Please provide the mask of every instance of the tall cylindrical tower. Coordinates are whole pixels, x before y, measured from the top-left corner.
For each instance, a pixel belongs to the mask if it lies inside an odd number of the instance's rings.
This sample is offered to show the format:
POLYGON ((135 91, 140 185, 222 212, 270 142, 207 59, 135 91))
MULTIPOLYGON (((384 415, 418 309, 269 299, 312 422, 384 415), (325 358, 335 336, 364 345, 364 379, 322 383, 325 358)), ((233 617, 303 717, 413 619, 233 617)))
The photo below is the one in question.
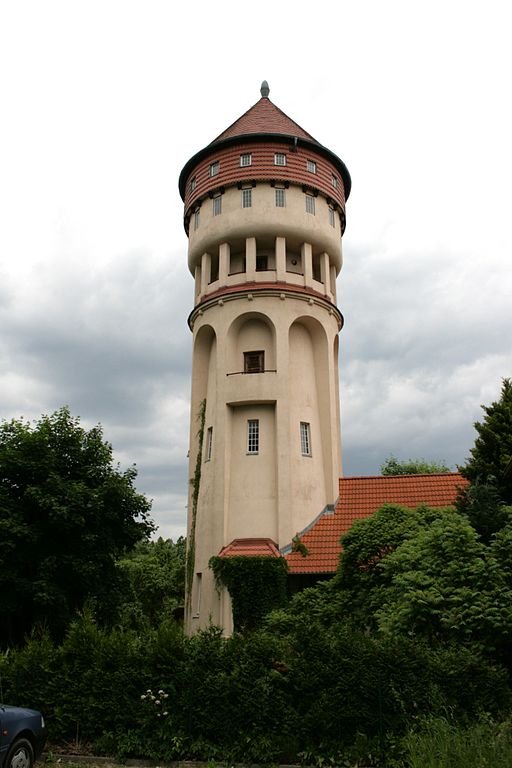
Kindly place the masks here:
POLYGON ((233 542, 234 551, 277 553, 336 499, 341 466, 338 370, 338 335, 344 320, 336 305, 336 278, 342 266, 341 241, 345 226, 345 201, 350 191, 350 176, 343 162, 270 102, 268 84, 263 82, 260 100, 217 138, 191 158, 180 173, 179 188, 185 205, 184 222, 189 241, 188 264, 195 281, 195 304, 188 320, 193 336, 188 535, 189 556, 185 627, 190 633, 212 621, 231 631, 231 613, 228 595, 216 591, 208 560, 233 542))

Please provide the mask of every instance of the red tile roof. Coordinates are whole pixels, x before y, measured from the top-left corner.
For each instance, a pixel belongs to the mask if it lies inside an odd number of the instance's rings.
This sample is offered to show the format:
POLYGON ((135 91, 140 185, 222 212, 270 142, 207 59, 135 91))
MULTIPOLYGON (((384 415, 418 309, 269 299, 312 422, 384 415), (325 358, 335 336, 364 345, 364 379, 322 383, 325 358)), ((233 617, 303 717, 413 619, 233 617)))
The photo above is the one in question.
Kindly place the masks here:
POLYGON ((281 557, 280 553, 275 542, 268 538, 248 538, 246 539, 236 539, 222 549, 219 554, 220 557, 251 556, 258 556, 281 557))
POLYGON ((440 474, 355 477, 341 478, 339 482, 339 498, 333 511, 325 511, 299 536, 309 553, 305 558, 298 552, 291 551, 291 544, 281 550, 285 556, 291 573, 335 573, 341 551, 340 539, 349 529, 355 520, 369 517, 381 506, 386 503, 395 503, 413 509, 423 503, 431 507, 440 508, 454 505, 458 489, 467 485, 467 481, 458 473, 440 474))
POLYGON ((267 134, 271 133, 295 136, 317 143, 315 139, 284 113, 266 97, 262 97, 258 102, 211 142, 211 144, 233 137, 256 133, 267 134))

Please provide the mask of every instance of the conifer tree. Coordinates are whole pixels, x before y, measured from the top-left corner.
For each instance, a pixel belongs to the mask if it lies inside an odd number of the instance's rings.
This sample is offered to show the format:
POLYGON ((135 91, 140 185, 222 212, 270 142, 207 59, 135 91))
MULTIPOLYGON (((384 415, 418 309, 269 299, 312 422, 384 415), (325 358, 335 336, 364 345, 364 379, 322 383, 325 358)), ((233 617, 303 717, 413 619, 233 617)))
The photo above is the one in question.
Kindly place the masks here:
POLYGON ((503 380, 500 399, 488 406, 482 406, 485 416, 482 422, 475 422, 474 426, 478 433, 474 447, 470 450, 471 455, 465 466, 459 468, 462 475, 472 483, 490 483, 495 486, 500 502, 507 504, 512 504, 512 381, 509 377, 503 380))

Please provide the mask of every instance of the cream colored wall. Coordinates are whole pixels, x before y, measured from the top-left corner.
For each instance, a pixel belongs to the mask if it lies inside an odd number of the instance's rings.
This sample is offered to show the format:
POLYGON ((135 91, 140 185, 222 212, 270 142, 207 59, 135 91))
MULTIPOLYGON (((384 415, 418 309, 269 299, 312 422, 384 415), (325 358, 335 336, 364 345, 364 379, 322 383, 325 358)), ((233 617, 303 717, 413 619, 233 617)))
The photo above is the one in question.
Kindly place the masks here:
POLYGON ((244 239, 249 233, 256 237, 264 238, 269 235, 286 237, 299 248, 301 242, 315 242, 318 250, 328 252, 338 274, 341 268, 341 230, 339 216, 335 214, 335 227, 329 225, 329 207, 324 197, 320 195, 315 198, 316 215, 305 213, 305 196, 301 187, 291 185, 286 191, 286 205, 283 209, 275 206, 275 189, 266 183, 259 183, 252 190, 252 207, 242 209, 241 200, 241 191, 234 187, 228 187, 222 197, 222 214, 213 217, 213 200, 207 198, 202 203, 200 215, 200 227, 195 231, 192 224, 189 233, 189 269, 193 275, 204 253, 215 251, 220 243, 231 240, 244 239))
MULTIPOLYGON (((215 301, 196 316, 194 323, 194 378, 201 378, 193 389, 192 413, 197 412, 201 397, 206 393, 207 402, 205 428, 213 427, 212 460, 203 462, 196 528, 196 573, 201 573, 201 615, 186 618, 188 630, 193 631, 211 621, 225 623, 227 597, 216 592, 208 565, 209 558, 235 538, 270 537, 281 547, 289 544, 295 533, 303 529, 327 505, 335 502, 340 469, 339 420, 336 380, 335 342, 339 329, 337 318, 326 301, 310 301, 310 297, 275 293, 263 296, 256 292, 251 296, 215 301), (247 375, 237 372, 243 370, 243 352, 264 348, 266 372, 247 375), (260 453, 256 456, 246 454, 247 419, 260 419, 260 453), (302 457, 300 442, 300 420, 311 424, 312 457, 302 457), (206 355, 204 338, 212 336, 213 327, 217 344, 212 340, 208 351, 208 370, 202 358, 206 355)), ((191 444, 191 476, 195 465, 191 444)), ((191 430, 192 445, 195 432, 191 430)))
POLYGON ((186 611, 186 629, 190 633, 211 622, 221 624, 228 635, 232 628, 230 600, 226 590, 216 591, 208 561, 235 538, 271 537, 282 548, 337 497, 341 463, 337 344, 341 318, 334 306, 336 299, 336 277, 342 265, 340 220, 335 214, 335 227, 330 226, 328 201, 321 195, 315 198, 316 215, 306 213, 303 189, 292 184, 286 191, 286 208, 275 207, 275 188, 260 182, 252 190, 252 207, 241 208, 241 190, 229 186, 222 197, 222 214, 212 216, 213 200, 203 200, 198 230, 194 230, 192 218, 189 235, 189 266, 195 278, 195 306, 190 320, 194 335, 189 476, 193 477, 197 454, 197 411, 206 397, 205 440, 208 427, 213 427, 212 459, 203 458, 195 531, 195 576, 190 610, 186 611), (265 351, 265 373, 244 374, 244 351, 265 351), (253 417, 260 420, 260 450, 258 455, 247 455, 247 421, 253 417), (312 456, 301 456, 300 421, 310 423, 312 456), (268 254, 268 270, 256 271, 257 254, 268 254), (236 292, 222 291, 236 286, 236 292))

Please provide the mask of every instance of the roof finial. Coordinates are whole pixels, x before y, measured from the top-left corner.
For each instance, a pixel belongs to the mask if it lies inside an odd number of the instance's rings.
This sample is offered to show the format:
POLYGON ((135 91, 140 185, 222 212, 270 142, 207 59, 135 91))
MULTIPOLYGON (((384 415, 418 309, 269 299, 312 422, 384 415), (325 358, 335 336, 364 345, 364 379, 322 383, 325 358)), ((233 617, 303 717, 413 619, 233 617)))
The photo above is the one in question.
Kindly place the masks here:
POLYGON ((269 87, 268 83, 265 79, 262 83, 260 91, 261 93, 262 98, 268 98, 270 90, 269 87))

